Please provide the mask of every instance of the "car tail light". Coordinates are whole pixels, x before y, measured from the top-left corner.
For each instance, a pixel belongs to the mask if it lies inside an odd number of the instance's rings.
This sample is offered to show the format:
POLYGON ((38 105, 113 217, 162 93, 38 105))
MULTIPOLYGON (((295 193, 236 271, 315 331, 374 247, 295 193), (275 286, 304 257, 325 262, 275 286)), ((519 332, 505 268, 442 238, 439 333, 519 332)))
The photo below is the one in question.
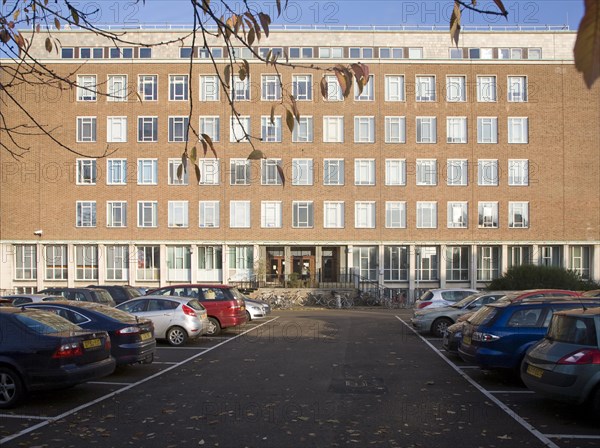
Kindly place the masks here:
POLYGON ((565 365, 574 364, 576 365, 589 364, 600 365, 600 350, 596 349, 584 349, 575 352, 564 357, 559 360, 557 364, 565 365))
POLYGON ((189 306, 184 304, 183 306, 182 304, 182 310, 184 314, 195 317, 197 316, 195 311, 190 307, 189 306))
POLYGON ((432 303, 433 302, 429 301, 418 302, 418 309, 421 309, 426 307, 432 304, 432 303))
POLYGON ((493 334, 478 332, 474 332, 472 335, 472 339, 473 341, 486 342, 491 342, 500 339, 500 336, 495 335, 493 334))
POLYGON ((244 309, 243 308, 243 302, 236 300, 235 300, 233 305, 230 308, 234 310, 244 309))
POLYGON ((119 330, 115 333, 122 334, 135 334, 140 332, 142 328, 134 326, 129 326, 131 327, 126 327, 119 330))
POLYGON ((52 358, 57 359, 61 359, 79 356, 83 355, 82 345, 78 342, 72 342, 74 343, 69 343, 61 345, 55 352, 52 356, 52 358))

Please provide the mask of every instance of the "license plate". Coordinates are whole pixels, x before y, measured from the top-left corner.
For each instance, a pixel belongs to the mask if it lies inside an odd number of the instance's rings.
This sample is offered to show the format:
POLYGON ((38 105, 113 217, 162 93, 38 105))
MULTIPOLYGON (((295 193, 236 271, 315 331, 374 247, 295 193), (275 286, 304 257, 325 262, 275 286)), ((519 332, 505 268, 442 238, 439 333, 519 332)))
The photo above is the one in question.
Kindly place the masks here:
POLYGON ((142 333, 140 336, 140 337, 142 341, 146 340, 151 339, 152 335, 152 333, 148 332, 146 333, 142 333))
POLYGON ((528 365, 527 370, 526 370, 528 374, 532 376, 537 378, 541 378, 543 375, 543 370, 534 366, 530 365, 528 365))
POLYGON ((84 340, 83 343, 84 348, 89 349, 100 347, 102 345, 100 339, 92 339, 88 340, 84 340))
POLYGON ((471 337, 469 336, 463 336, 463 341, 462 339, 463 344, 468 345, 470 345, 472 341, 471 337))

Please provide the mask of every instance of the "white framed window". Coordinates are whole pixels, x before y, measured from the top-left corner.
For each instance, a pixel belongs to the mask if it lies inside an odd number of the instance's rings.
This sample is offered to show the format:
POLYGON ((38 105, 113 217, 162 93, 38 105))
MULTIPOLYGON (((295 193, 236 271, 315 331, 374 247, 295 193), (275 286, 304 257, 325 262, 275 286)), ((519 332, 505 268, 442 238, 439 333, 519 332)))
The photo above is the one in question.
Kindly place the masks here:
POLYGON ((376 203, 373 201, 355 201, 355 228, 375 228, 376 224, 376 203))
POLYGON ((466 186, 468 183, 468 163, 467 159, 447 159, 447 186, 466 186))
POLYGON ((75 245, 76 265, 75 276, 76 280, 96 280, 98 277, 98 249, 96 245, 75 245))
POLYGON ((501 254, 502 248, 498 246, 477 246, 477 280, 482 281, 490 281, 500 276, 501 262, 502 257, 501 254))
POLYGON ((354 143, 375 143, 375 117, 371 116, 354 116, 354 143))
POLYGON ((421 47, 410 47, 408 50, 408 58, 411 59, 423 59, 423 48, 421 47))
POLYGON ((157 185, 158 181, 158 159, 138 159, 138 185, 157 185))
POLYGON ((168 227, 175 228, 184 228, 188 227, 189 223, 188 218, 188 201, 168 201, 168 227))
POLYGON ((406 202, 402 201, 386 201, 385 206, 385 228, 406 228, 406 202))
POLYGON ((292 142, 297 143, 308 143, 313 142, 314 138, 313 133, 313 116, 301 116, 299 122, 296 122, 292 133, 292 142))
POLYGON ((188 75, 169 75, 169 101, 187 101, 189 97, 189 79, 188 75))
POLYGON ((468 202, 447 202, 447 228, 468 228, 468 202))
POLYGON ((249 141, 248 135, 250 134, 250 116, 233 117, 233 115, 230 119, 230 142, 234 143, 241 142, 245 142, 249 141))
POLYGON ((107 119, 107 142, 127 142, 127 116, 108 116, 107 119))
POLYGON ((507 100, 510 102, 528 102, 528 91, 527 76, 508 76, 507 80, 508 84, 507 93, 507 100))
POLYGON ((250 77, 246 76, 243 80, 238 75, 233 75, 232 80, 231 89, 231 96, 233 101, 250 101, 250 77))
POLYGON ((390 102, 405 102, 405 79, 404 75, 385 75, 385 101, 390 102))
POLYGON ((406 133, 405 116, 385 116, 385 143, 406 143, 406 133))
POLYGON ((138 142, 158 142, 158 117, 142 116, 138 116, 138 142))
POLYGON ((199 79, 200 85, 199 87, 200 93, 199 97, 200 101, 220 101, 220 86, 218 77, 215 75, 201 75, 199 79))
POLYGON ((282 205, 281 201, 261 201, 261 228, 282 228, 282 205))
POLYGON ((261 98, 264 101, 277 101, 281 99, 281 80, 279 75, 262 75, 261 98))
POLYGON ((415 91, 416 95, 416 102, 436 102, 436 80, 435 76, 417 76, 416 79, 415 91))
POLYGON ((189 185, 189 176, 190 166, 188 165, 187 169, 183 170, 181 158, 169 158, 168 161, 168 185, 189 185), (181 177, 178 176, 178 171, 179 167, 182 167, 181 177))
POLYGON ((220 159, 199 159, 198 164, 200 175, 199 185, 219 185, 220 181, 220 159))
POLYGON ((95 159, 77 159, 77 182, 76 180, 77 185, 95 185, 97 177, 97 163, 95 159))
POLYGON ((529 228, 529 211, 528 202, 508 202, 508 228, 529 228))
POLYGON ((250 185, 251 175, 251 161, 247 159, 230 159, 230 185, 250 185))
POLYGON ((261 159, 261 185, 281 185, 282 181, 280 173, 281 167, 281 159, 269 159, 261 159))
POLYGON ((349 58, 357 60, 366 59, 372 59, 374 56, 374 51, 373 47, 350 47, 349 50, 349 58))
POLYGON ((344 116, 323 116, 323 143, 344 143, 344 116))
POLYGON ((85 101, 92 102, 97 100, 97 80, 96 75, 77 75, 77 101, 85 101))
POLYGON ((283 52, 283 48, 281 47, 259 47, 258 52, 260 56, 261 57, 265 59, 271 54, 271 57, 276 57, 278 58, 283 57, 284 53, 283 52))
POLYGON ((478 202, 478 227, 483 228, 498 228, 498 202, 478 202))
POLYGON ((158 226, 158 201, 138 201, 138 227, 143 228, 154 228, 158 226))
POLYGON ((375 169, 375 159, 355 159, 355 180, 354 184, 357 185, 370 186, 375 185, 375 180, 376 176, 375 169))
POLYGON ((251 224, 250 219, 250 201, 230 201, 230 228, 250 228, 251 224))
POLYGON ((462 144, 467 143, 467 117, 447 117, 447 143, 454 144, 462 144))
POLYGON ((127 181, 127 159, 107 159, 107 173, 106 177, 107 181, 107 185, 126 185, 127 181))
POLYGON ((362 92, 360 92, 358 85, 355 79, 354 84, 354 101, 374 101, 374 75, 369 75, 369 79, 366 85, 363 86, 362 92))
POLYGON ((593 267, 593 247, 581 245, 573 245, 569 247, 569 268, 581 276, 583 279, 590 280, 593 267))
POLYGON ((418 201, 416 204, 416 211, 417 215, 416 228, 437 228, 437 203, 429 201, 418 201))
MULTIPOLYGON (((67 245, 45 245, 45 280, 68 280, 68 266, 67 245)), ((20 256, 17 260, 23 260, 20 256)), ((29 274, 28 278, 36 278, 32 277, 29 274)), ((28 270, 32 269, 30 265, 28 270)))
POLYGON ((152 58, 152 48, 148 47, 140 47, 139 50, 139 58, 142 59, 147 59, 152 58))
POLYGON ((326 82, 327 88, 327 95, 325 100, 331 102, 342 101, 344 100, 343 93, 342 89, 335 75, 325 75, 326 82))
POLYGON ((437 121, 436 117, 416 117, 416 143, 436 143, 437 139, 437 121))
POLYGON ((385 186, 402 186, 406 185, 406 159, 385 159, 385 186))
POLYGON ((477 76, 477 102, 497 102, 496 76, 477 76))
POLYGON ((312 47, 290 47, 288 48, 289 56, 292 59, 310 59, 314 57, 314 51, 312 47))
POLYGON ((477 142, 485 144, 498 144, 498 132, 497 117, 477 117, 477 142))
POLYGON ((216 228, 220 227, 220 201, 199 201, 199 228, 216 228))
POLYGON ((469 51, 469 58, 472 59, 492 59, 493 57, 493 49, 491 48, 469 48, 468 53, 469 51))
POLYGON ((466 102, 466 76, 446 76, 446 102, 466 102))
POLYGON ((168 142, 184 142, 188 140, 188 132, 189 116, 168 116, 168 142))
POLYGON ((542 49, 540 48, 528 48, 528 59, 542 59, 542 49))
POLYGON ((15 253, 15 280, 30 280, 37 279, 37 249, 36 245, 21 245, 14 245, 15 253))
POLYGON ((111 245, 106 247, 106 279, 111 280, 124 281, 128 279, 129 263, 130 258, 129 255, 129 247, 125 245, 111 245))
POLYGON ((344 228, 344 201, 323 201, 323 217, 324 219, 323 224, 324 228, 344 228))
POLYGON ((312 228, 314 225, 314 216, 313 201, 292 201, 292 227, 297 228, 312 228))
POLYGON ((246 47, 232 47, 234 48, 229 48, 230 56, 235 60, 250 59, 254 58, 254 55, 251 49, 246 47))
POLYGON ((519 144, 528 144, 528 117, 508 117, 508 143, 519 144))
POLYGON ((127 83, 127 75, 109 75, 108 78, 107 89, 108 87, 107 96, 107 101, 112 102, 120 102, 127 101, 128 92, 127 83))
POLYGON ((450 59, 463 59, 463 48, 450 47, 452 48, 449 49, 449 55, 450 59))
POLYGON ((312 86, 312 75, 292 75, 292 93, 294 97, 297 101, 312 101, 313 97, 312 86))
POLYGON ((208 135, 214 143, 220 141, 220 116, 199 116, 199 133, 208 135))
POLYGON ((96 129, 97 117, 77 117, 77 142, 96 142, 96 129))
POLYGON ((136 280, 158 280, 160 277, 160 246, 136 246, 137 259, 136 280))
POLYGON ((498 164, 498 160, 494 159, 478 159, 478 186, 497 186, 499 182, 498 164))
POLYGON ((433 186, 437 185, 437 159, 416 159, 416 185, 421 186, 433 186))
POLYGON ((319 47, 318 52, 319 50, 319 58, 331 58, 338 59, 343 58, 343 48, 341 47, 319 47))
POLYGON ((508 182, 509 186, 528 186, 529 162, 525 159, 508 159, 508 182))
POLYGON ((158 101, 158 75, 138 75, 138 93, 143 101, 158 101))
POLYGON ((344 185, 345 169, 345 163, 344 159, 324 159, 323 185, 336 186, 340 186, 344 185))
POLYGON ((309 185, 313 185, 313 159, 292 159, 292 185, 301 185, 305 186, 309 185))
POLYGON ((107 227, 116 228, 127 227, 127 201, 107 201, 107 227))
POLYGON ((468 281, 470 278, 470 262, 471 246, 446 246, 446 279, 449 281, 468 281))
POLYGON ((382 59, 403 59, 404 57, 404 49, 400 47, 391 47, 387 48, 379 48, 379 57, 382 59))
POLYGON ((76 201, 76 227, 96 227, 96 201, 76 201))
POLYGON ((263 142, 282 142, 282 123, 281 116, 275 116, 273 122, 271 122, 271 117, 262 115, 261 118, 261 138, 263 142))

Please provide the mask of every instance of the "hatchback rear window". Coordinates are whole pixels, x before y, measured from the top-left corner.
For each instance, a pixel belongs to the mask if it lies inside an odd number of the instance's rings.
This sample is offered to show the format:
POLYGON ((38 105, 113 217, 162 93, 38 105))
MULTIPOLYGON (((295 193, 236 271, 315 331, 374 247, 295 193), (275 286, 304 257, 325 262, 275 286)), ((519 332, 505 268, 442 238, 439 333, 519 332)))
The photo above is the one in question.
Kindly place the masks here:
POLYGON ((586 318, 573 316, 555 315, 552 320, 549 328, 547 337, 552 340, 562 342, 588 346, 598 346, 595 323, 593 318, 586 318))
POLYGON ((190 300, 187 304, 188 306, 197 311, 204 311, 205 309, 205 308, 198 300, 194 299, 195 300, 190 300))
POLYGON ((39 312, 34 314, 16 314, 15 316, 17 320, 31 330, 39 334, 51 334, 66 331, 82 330, 80 327, 57 315, 52 313, 39 312))
POLYGON ((434 295, 431 291, 428 291, 421 295, 422 296, 418 299, 421 301, 425 301, 430 300, 432 299, 434 295))
POLYGON ((470 322, 474 325, 483 325, 488 323, 497 315, 498 311, 496 307, 489 306, 485 306, 472 315, 468 320, 470 322))

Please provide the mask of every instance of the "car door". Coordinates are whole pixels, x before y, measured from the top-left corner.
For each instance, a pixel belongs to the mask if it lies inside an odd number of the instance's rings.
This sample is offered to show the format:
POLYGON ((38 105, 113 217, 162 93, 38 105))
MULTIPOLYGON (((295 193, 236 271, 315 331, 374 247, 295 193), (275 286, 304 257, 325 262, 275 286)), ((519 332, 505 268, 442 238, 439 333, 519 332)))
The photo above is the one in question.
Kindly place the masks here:
POLYGON ((154 298, 152 299, 147 299, 148 303, 148 307, 143 316, 144 317, 152 320, 155 328, 155 337, 160 338, 166 338, 166 332, 170 327, 173 321, 176 317, 176 310, 179 304, 171 300, 154 298))

